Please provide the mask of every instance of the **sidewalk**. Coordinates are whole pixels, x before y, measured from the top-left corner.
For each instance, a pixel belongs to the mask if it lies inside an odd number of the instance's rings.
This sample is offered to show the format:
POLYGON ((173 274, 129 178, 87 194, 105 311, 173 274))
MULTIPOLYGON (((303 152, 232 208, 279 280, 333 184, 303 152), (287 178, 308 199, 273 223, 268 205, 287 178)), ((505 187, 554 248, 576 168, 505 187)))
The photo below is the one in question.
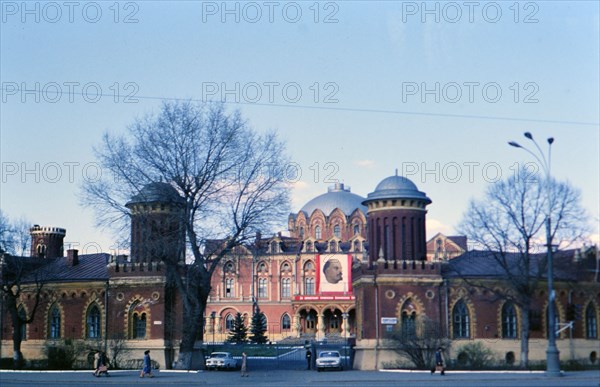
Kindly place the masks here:
POLYGON ((182 386, 213 386, 226 387, 237 385, 296 387, 305 386, 315 387, 336 385, 364 387, 377 386, 411 386, 500 387, 531 386, 546 387, 578 386, 585 387, 600 387, 600 371, 566 372, 562 377, 550 378, 542 372, 485 372, 447 371, 445 376, 423 372, 405 372, 393 370, 377 371, 352 371, 332 372, 268 370, 254 371, 250 368, 250 377, 241 379, 239 371, 224 372, 214 371, 158 371, 153 379, 139 379, 139 371, 112 371, 109 377, 94 378, 91 371, 56 371, 52 372, 32 371, 24 372, 0 371, 0 386, 5 387, 71 386, 94 386, 105 385, 130 387, 143 385, 182 386))

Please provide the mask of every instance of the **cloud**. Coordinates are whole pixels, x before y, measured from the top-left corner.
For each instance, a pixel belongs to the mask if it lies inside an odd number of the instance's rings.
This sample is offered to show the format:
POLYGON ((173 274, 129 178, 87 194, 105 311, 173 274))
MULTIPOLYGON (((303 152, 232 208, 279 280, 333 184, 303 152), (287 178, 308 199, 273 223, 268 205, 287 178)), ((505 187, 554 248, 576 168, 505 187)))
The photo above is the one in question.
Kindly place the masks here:
POLYGON ((432 218, 428 218, 426 222, 426 232, 429 239, 438 233, 438 232, 443 234, 447 236, 455 234, 453 227, 445 224, 437 220, 432 218))
POLYGON ((291 183, 291 188, 295 190, 304 190, 308 188, 309 186, 307 182, 299 180, 301 181, 298 181, 291 183))
POLYGON ((373 160, 358 160, 353 163, 357 166, 367 168, 373 168, 375 165, 375 161, 373 160))

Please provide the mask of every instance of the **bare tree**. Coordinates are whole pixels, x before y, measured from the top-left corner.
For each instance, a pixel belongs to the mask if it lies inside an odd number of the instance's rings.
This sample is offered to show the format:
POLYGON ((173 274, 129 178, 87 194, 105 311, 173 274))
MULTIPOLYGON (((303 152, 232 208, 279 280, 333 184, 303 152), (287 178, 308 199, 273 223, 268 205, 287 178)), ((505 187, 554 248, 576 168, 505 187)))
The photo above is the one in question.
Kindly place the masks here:
POLYGON ((529 317, 535 292, 546 271, 547 265, 545 254, 540 254, 547 248, 543 245, 546 215, 550 207, 552 222, 551 236, 559 247, 567 247, 578 241, 582 241, 589 231, 587 214, 580 204, 580 193, 569 184, 551 180, 548 187, 527 169, 522 167, 516 175, 492 185, 488 189, 482 200, 472 200, 459 226, 459 231, 484 250, 483 256, 492 259, 497 279, 503 283, 505 287, 488 286, 481 282, 473 280, 458 264, 449 264, 469 285, 485 288, 493 293, 497 299, 509 300, 522 310, 519 327, 521 343, 521 367, 528 367, 530 321, 529 317))
POLYGON ((38 309, 42 290, 47 281, 50 274, 44 267, 50 261, 37 258, 19 257, 8 254, 3 254, 0 263, 0 290, 4 299, 3 305, 11 318, 13 330, 13 358, 15 368, 21 368, 23 361, 23 357, 21 349, 23 327, 32 322, 38 309), (29 316, 20 307, 21 295, 25 293, 33 296, 33 305, 28 305, 29 316))
POLYGON ((13 357, 15 367, 21 367, 23 360, 21 349, 23 327, 32 322, 39 304, 41 291, 47 279, 47 273, 42 270, 35 270, 49 261, 20 256, 27 254, 29 243, 29 224, 23 217, 14 223, 0 211, 0 296, 4 297, 2 303, 11 318, 13 330, 13 347, 14 353, 13 357), (29 309, 29 316, 19 309, 22 292, 33 295, 34 303, 29 309))
POLYGON ((19 256, 23 256, 28 255, 31 241, 30 230, 31 222, 24 218, 21 218, 15 221, 11 221, 0 209, 0 253, 4 252, 19 256))
POLYGON ((199 105, 188 102, 163 103, 160 113, 136 120, 124 136, 106 135, 96 152, 104 171, 110 172, 112 181, 104 174, 104 178, 83 187, 84 204, 96 208, 100 223, 105 226, 125 225, 130 213, 123 205, 147 184, 160 181, 170 183, 185 200, 185 209, 182 221, 190 254, 186 265, 182 265, 178 254, 162 254, 161 258, 166 265, 168 282, 182 295, 184 314, 178 368, 190 368, 195 338, 203 339, 203 316, 210 290, 211 277, 221 259, 235 247, 249 240, 259 229, 270 230, 288 213, 289 203, 288 186, 284 178, 286 162, 283 145, 274 133, 259 134, 248 126, 239 113, 227 114, 222 104, 199 105), (212 239, 221 243, 209 243, 212 239))
POLYGON ((436 321, 430 319, 425 316, 417 319, 414 325, 410 325, 411 329, 404 326, 398 326, 386 336, 392 343, 394 351, 407 358, 419 369, 429 369, 434 364, 435 352, 438 348, 449 349, 451 342, 444 334, 441 325, 436 321))
POLYGON ((8 217, 3 213, 0 208, 0 254, 14 252, 13 243, 13 231, 12 226, 8 217))

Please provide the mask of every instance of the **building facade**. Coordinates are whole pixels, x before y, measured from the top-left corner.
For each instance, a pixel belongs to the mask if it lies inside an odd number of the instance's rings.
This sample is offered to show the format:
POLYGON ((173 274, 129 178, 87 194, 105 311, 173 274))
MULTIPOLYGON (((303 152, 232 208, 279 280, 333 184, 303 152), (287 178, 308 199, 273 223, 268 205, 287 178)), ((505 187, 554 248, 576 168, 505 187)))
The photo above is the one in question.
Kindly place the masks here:
MULTIPOLYGON (((266 315, 267 337, 270 342, 346 341, 356 342, 354 368, 373 369, 392 364, 399 359, 385 335, 395 329, 415 329, 419 320, 425 317, 436 322, 452 341, 451 358, 465 342, 481 341, 508 361, 519 362, 521 312, 517 306, 497 298, 483 287, 472 286, 476 281, 492 288, 502 286, 502 277, 489 252, 468 251, 466 237, 438 235, 426 241, 426 207, 433 202, 408 179, 395 175, 383 179, 367 197, 356 195, 342 184, 337 184, 288 217, 288 235, 256 236, 254 243, 237 247, 221 261, 212 278, 210 295, 204 317, 204 342, 222 342, 226 340, 236 314, 241 313, 248 325, 256 307, 266 315)), ((185 264, 185 236, 181 222, 182 200, 175 189, 167 183, 152 183, 126 203, 132 218, 130 257, 101 254, 81 255, 70 249, 63 258, 63 241, 67 230, 55 227, 32 226, 31 259, 44 262, 45 283, 33 323, 24 325, 22 350, 26 359, 44 358, 44 348, 69 340, 81 343, 87 347, 108 350, 119 342, 126 344, 130 358, 142 358, 143 350, 150 349, 161 368, 169 368, 177 356, 182 328, 182 304, 179 295, 167 283, 164 259, 185 264)), ((573 250, 555 254, 556 311, 559 324, 573 323, 561 332, 557 341, 562 358, 597 362, 599 344, 600 294, 599 262, 596 248, 583 251, 573 250)), ((530 360, 545 359, 547 294, 543 280, 534 300, 535 308, 529 316, 531 323, 530 360)), ((10 317, 3 306, 0 325, 1 357, 12 357, 12 327, 10 317)), ((33 292, 24 291, 18 301, 19 314, 30 317, 36 301, 33 292)))
MULTIPOLYGON (((452 343, 447 356, 455 359, 464 344, 480 341, 508 364, 520 363, 520 322, 524 317, 520 308, 507 298, 497 297, 501 293, 510 294, 505 272, 494 256, 495 252, 467 251, 466 238, 435 235, 427 244, 423 231, 426 219, 426 207, 432 201, 411 182, 403 177, 392 176, 383 180, 367 198, 364 203, 368 206, 369 244, 375 248, 369 250, 368 261, 354 266, 353 287, 356 298, 357 332, 355 367, 362 369, 376 369, 402 361, 394 350, 394 342, 388 339, 390 333, 395 330, 415 333, 419 328, 419 323, 425 320, 433 321, 452 343)), ((582 251, 578 250, 562 251, 554 254, 556 303, 556 326, 562 327, 557 342, 563 360, 577 360, 587 364, 597 363, 600 310, 600 286, 598 253, 596 247, 582 251)), ((530 322, 529 359, 536 361, 545 359, 547 340, 547 290, 545 278, 540 279, 532 301, 532 307, 528 317, 530 322)), ((520 258, 517 254, 508 254, 507 260, 516 268, 520 258)), ((546 254, 535 254, 533 259, 543 263, 546 254)))

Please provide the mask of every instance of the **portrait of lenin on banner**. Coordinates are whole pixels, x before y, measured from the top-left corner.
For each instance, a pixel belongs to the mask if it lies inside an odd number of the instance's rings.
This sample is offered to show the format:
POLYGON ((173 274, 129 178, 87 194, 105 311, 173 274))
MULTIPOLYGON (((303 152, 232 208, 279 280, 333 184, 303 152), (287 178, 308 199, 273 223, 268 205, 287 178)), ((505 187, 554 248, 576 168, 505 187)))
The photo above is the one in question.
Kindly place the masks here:
POLYGON ((320 257, 320 282, 319 287, 321 292, 339 292, 341 293, 349 291, 347 285, 349 280, 348 273, 348 260, 346 255, 339 254, 337 255, 325 255, 320 257))

